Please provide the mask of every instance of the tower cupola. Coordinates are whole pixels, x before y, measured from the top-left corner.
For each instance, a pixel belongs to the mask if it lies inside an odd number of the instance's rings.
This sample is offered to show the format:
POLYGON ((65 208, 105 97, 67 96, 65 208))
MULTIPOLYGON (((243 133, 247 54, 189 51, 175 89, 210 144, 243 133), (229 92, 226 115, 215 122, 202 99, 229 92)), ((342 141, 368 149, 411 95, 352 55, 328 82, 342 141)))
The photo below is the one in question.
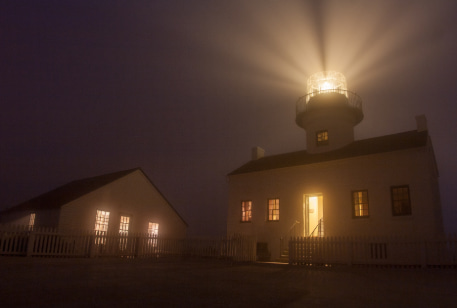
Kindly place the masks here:
POLYGON ((308 79, 307 86, 308 93, 298 99, 296 106, 296 121, 297 125, 305 129, 307 138, 307 151, 311 153, 318 153, 330 151, 346 146, 354 141, 354 126, 361 122, 363 118, 362 105, 362 99, 356 94, 348 90, 346 80, 343 74, 333 71, 326 71, 312 74, 308 79))

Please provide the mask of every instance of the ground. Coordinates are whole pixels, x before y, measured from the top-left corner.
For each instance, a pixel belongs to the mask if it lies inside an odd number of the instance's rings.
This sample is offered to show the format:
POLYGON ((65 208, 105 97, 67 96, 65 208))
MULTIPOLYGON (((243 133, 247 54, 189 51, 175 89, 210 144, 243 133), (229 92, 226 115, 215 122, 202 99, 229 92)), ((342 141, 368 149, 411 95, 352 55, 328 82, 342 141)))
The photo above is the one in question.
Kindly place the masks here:
POLYGON ((227 261, 205 260, 144 260, 102 259, 62 259, 42 258, 0 257, 0 301, 2 307, 143 307, 345 307, 451 307, 457 304, 457 271, 452 269, 391 269, 338 267, 330 268, 313 268, 263 263, 247 264, 235 264, 227 261))

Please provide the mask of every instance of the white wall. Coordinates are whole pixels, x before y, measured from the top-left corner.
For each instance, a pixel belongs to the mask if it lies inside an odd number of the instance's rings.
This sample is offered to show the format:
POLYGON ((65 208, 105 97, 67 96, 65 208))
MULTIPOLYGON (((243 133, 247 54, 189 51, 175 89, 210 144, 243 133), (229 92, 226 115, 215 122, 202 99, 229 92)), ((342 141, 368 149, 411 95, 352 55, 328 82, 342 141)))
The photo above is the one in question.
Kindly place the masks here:
POLYGON ((442 232, 441 209, 436 193, 437 185, 431 149, 427 147, 406 150, 365 156, 316 164, 229 176, 229 201, 227 230, 228 234, 239 233, 255 235, 259 241, 268 242, 273 258, 279 257, 279 239, 292 225, 297 219, 303 225, 303 194, 323 193, 325 236, 409 234, 427 237, 431 237, 442 232), (390 187, 397 185, 409 185, 412 210, 412 215, 399 217, 392 216, 390 187), (369 218, 353 218, 352 213, 351 192, 355 190, 368 190, 369 206, 369 218), (280 222, 266 222, 267 198, 280 198, 280 222), (241 207, 241 200, 253 200, 252 223, 240 223, 241 207))
POLYGON ((166 237, 174 238, 185 237, 187 226, 143 174, 140 170, 131 174, 90 193, 63 206, 61 211, 59 228, 64 229, 78 229, 93 230, 95 225, 96 209, 110 212, 109 225, 108 232, 119 232, 120 216, 130 216, 130 231, 145 233, 148 231, 148 222, 159 223, 159 235, 166 237))

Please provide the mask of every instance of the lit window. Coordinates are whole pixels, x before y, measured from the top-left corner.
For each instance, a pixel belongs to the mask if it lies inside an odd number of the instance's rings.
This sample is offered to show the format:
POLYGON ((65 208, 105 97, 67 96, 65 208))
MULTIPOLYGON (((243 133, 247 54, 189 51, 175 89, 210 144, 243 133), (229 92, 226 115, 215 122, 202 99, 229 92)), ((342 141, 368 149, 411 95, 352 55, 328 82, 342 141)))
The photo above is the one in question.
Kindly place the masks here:
POLYGON ((244 222, 251 222, 252 216, 252 202, 250 201, 242 201, 241 204, 241 221, 244 222))
POLYGON ((97 210, 95 225, 95 232, 98 237, 97 236, 96 243, 99 244, 103 244, 105 243, 105 239, 103 238, 106 234, 108 230, 108 225, 110 212, 105 211, 97 210))
POLYGON ((328 145, 328 131, 326 130, 322 130, 324 131, 320 131, 316 132, 316 144, 319 146, 324 145, 328 145))
POLYGON ((126 236, 128 235, 129 227, 129 223, 130 217, 126 216, 121 216, 120 223, 120 227, 119 231, 120 235, 126 236))
POLYGON ((268 221, 279 221, 279 199, 269 199, 268 202, 268 221))
POLYGON ((149 222, 148 229, 148 233, 149 237, 151 237, 154 239, 149 239, 149 244, 153 246, 153 247, 157 247, 157 239, 158 235, 159 225, 160 224, 156 223, 149 222))
POLYGON ((29 230, 33 230, 35 223, 35 218, 36 214, 35 213, 31 213, 29 219, 29 225, 28 223, 29 230))
POLYGON ((121 250, 125 250, 127 248, 127 244, 129 227, 129 223, 130 217, 126 216, 121 216, 120 221, 120 226, 119 230, 120 238, 120 248, 121 250))
POLYGON ((364 190, 360 191, 353 191, 352 194, 353 216, 353 217, 357 218, 362 217, 367 217, 369 216, 368 205, 368 192, 367 190, 364 190))
POLYGON ((159 225, 160 224, 156 223, 149 222, 148 231, 149 236, 158 236, 159 225))
POLYGON ((393 216, 398 216, 411 215, 411 206, 409 190, 409 186, 405 185, 403 186, 397 186, 391 187, 392 208, 392 212, 393 216))

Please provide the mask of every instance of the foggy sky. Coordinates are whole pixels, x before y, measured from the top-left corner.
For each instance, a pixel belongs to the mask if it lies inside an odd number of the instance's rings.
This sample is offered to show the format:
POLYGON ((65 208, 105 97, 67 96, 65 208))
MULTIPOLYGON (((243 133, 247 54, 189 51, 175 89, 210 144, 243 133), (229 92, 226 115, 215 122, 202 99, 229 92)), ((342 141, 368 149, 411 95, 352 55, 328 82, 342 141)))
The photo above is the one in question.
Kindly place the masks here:
POLYGON ((364 120, 355 129, 356 140, 415 129, 415 115, 426 114, 438 164, 445 219, 448 228, 457 220, 456 191, 457 114, 455 85, 457 70, 457 4, 452 1, 279 1, 272 0, 228 1, 172 1, 46 1, 10 1, 2 4, 0 11, 0 141, 0 209, 7 208, 76 179, 137 167, 141 167, 189 224, 191 234, 222 234, 225 230, 227 199, 226 174, 248 161, 252 146, 261 146, 270 155, 306 149, 305 132, 295 124, 295 101, 306 92, 306 80, 310 74, 326 69, 339 71, 346 76, 349 90, 357 92, 363 99, 364 120))

